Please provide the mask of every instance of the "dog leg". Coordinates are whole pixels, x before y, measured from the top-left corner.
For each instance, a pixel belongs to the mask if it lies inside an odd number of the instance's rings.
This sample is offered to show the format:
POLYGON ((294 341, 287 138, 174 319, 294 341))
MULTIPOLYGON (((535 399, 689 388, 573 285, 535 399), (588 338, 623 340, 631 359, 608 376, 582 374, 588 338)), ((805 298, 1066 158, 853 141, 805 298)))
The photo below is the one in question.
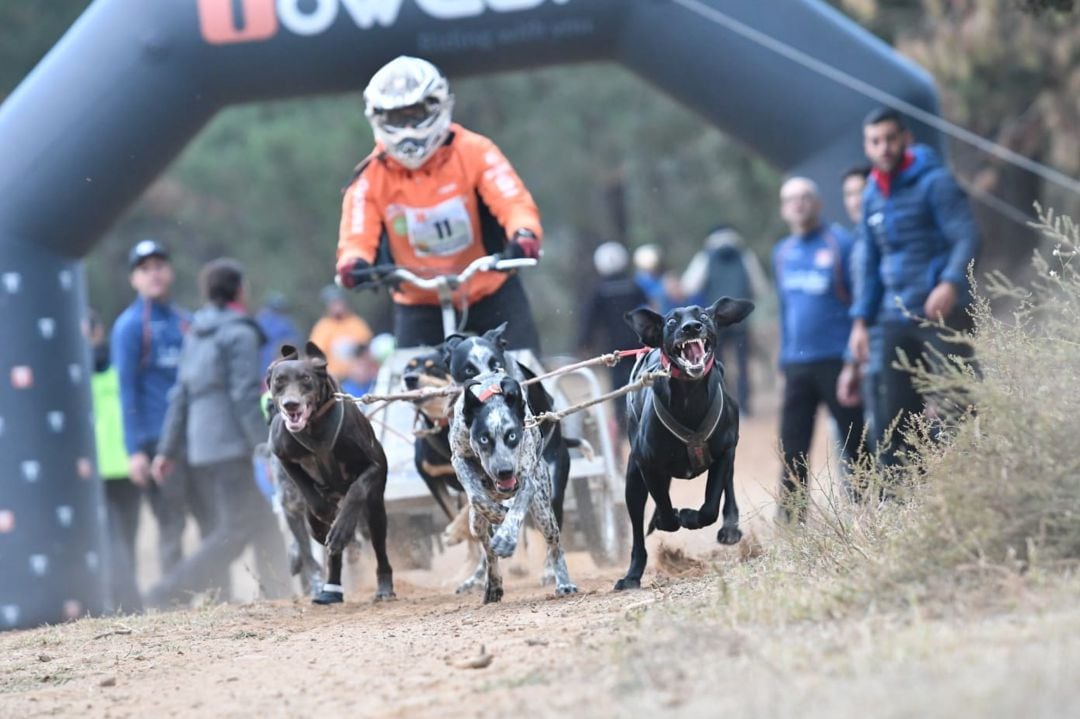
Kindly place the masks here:
POLYGON ((556 590, 556 596, 562 596, 577 593, 578 589, 570 579, 564 553, 560 541, 560 530, 553 511, 549 503, 538 497, 530 506, 531 514, 547 543, 547 561, 554 571, 556 590))
POLYGON ((313 537, 326 548, 326 575, 327 579, 316 596, 312 599, 313 603, 322 605, 340 603, 344 601, 341 580, 342 561, 341 552, 333 552, 327 545, 327 537, 331 526, 310 512, 308 512, 308 521, 313 537))
POLYGON ((548 471, 552 484, 551 498, 550 502, 559 527, 563 527, 563 509, 570 468, 570 459, 569 452, 565 446, 559 446, 552 456, 546 460, 548 471))
POLYGON ((726 458, 726 454, 717 460, 710 466, 707 479, 704 501, 699 509, 678 509, 678 516, 681 527, 688 529, 699 529, 713 524, 717 520, 720 510, 720 501, 724 486, 723 477, 723 469, 726 458))
POLYGON ((496 531, 490 542, 492 549, 497 556, 503 558, 510 557, 515 551, 525 516, 531 505, 535 489, 533 482, 525 482, 513 499, 505 519, 496 531))
POLYGON ((676 531, 681 527, 678 515, 671 505, 670 492, 671 476, 664 474, 657 475, 641 471, 645 480, 649 495, 653 497, 655 508, 647 530, 649 535, 655 530, 670 532, 676 531))
POLYGON ((466 504, 446 527, 442 533, 443 542, 448 546, 454 546, 464 541, 472 539, 469 526, 470 522, 469 516, 471 511, 470 505, 466 504))
POLYGON ((478 560, 473 574, 456 588, 455 593, 460 594, 466 593, 472 591, 480 586, 481 582, 485 580, 487 573, 487 560, 484 552, 479 552, 478 560))
POLYGON ((630 566, 625 576, 616 583, 614 589, 618 591, 640 588, 640 583, 647 561, 647 553, 645 544, 644 513, 648 493, 644 478, 635 459, 632 455, 627 468, 625 491, 625 502, 632 527, 632 546, 630 566))
MULTIPOLYGON (((387 533, 387 518, 383 496, 381 491, 368 491, 364 505, 365 515, 370 534, 370 539, 376 559, 376 568, 377 588, 374 597, 374 601, 390 600, 396 597, 393 587, 392 570, 388 557, 386 545, 387 533)), ((385 474, 381 485, 385 486, 385 474)))
POLYGON ((720 464, 720 471, 722 482, 724 498, 723 511, 723 524, 717 535, 717 541, 722 544, 735 544, 740 541, 742 534, 739 528, 739 511, 736 501, 734 487, 734 468, 735 448, 733 447, 725 452, 720 464))
POLYGON ((479 536, 486 565, 486 579, 483 603, 487 604, 501 601, 503 594, 502 580, 498 566, 498 558, 492 549, 490 539, 490 523, 481 512, 473 511, 471 515, 472 528, 474 535, 479 536))

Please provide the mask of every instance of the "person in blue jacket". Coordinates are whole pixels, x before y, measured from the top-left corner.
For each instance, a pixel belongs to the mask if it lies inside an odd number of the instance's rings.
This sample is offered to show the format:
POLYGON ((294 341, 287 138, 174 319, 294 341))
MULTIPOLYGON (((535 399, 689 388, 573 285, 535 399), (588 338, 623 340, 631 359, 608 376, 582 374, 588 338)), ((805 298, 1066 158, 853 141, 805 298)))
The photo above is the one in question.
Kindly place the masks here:
POLYGON ((267 294, 263 306, 254 317, 266 340, 260 351, 260 364, 264 375, 270 364, 280 356, 280 347, 285 343, 299 348, 303 344, 299 330, 289 315, 290 305, 288 300, 282 293, 274 291, 267 294))
POLYGON ((837 399, 837 383, 846 362, 846 347, 851 327, 849 316, 852 282, 849 263, 854 243, 849 233, 837 225, 822 223, 820 194, 815 183, 807 178, 793 177, 783 184, 780 194, 781 215, 792 233, 775 245, 772 258, 779 300, 781 341, 780 362, 785 381, 782 404, 780 436, 785 467, 781 485, 780 519, 789 520, 803 515, 808 472, 807 459, 818 409, 824 402, 837 424, 844 459, 851 460, 862 445, 863 419, 861 406, 843 406, 837 399))
POLYGON ((162 571, 166 572, 180 560, 182 555, 181 539, 189 503, 203 534, 208 533, 213 523, 211 509, 192 501, 185 480, 178 480, 163 487, 152 480, 150 469, 162 429, 168 404, 168 394, 176 381, 181 345, 188 322, 187 314, 170 302, 170 294, 174 276, 167 249, 156 240, 146 239, 136 244, 129 253, 130 282, 138 297, 118 317, 111 331, 110 358, 118 379, 124 440, 130 481, 145 492, 159 527, 159 555, 162 571))
POLYGON ((918 391, 909 372, 893 366, 899 350, 912 360, 932 366, 934 354, 928 346, 960 357, 968 353, 967 347, 943 341, 940 329, 924 322, 941 323, 954 330, 970 330, 972 323, 966 310, 971 300, 966 274, 980 247, 979 235, 966 196, 933 149, 914 143, 898 112, 881 107, 868 114, 863 127, 864 150, 873 167, 864 195, 859 231, 866 240, 861 272, 864 281, 850 312, 853 324, 848 346, 856 361, 869 361, 880 369, 879 409, 874 424, 884 432, 898 418, 897 430, 889 437, 878 435, 883 465, 895 465, 905 444, 901 435, 909 417, 924 410, 926 398, 918 391), (870 357, 869 327, 876 322, 881 323, 881 357, 870 357))

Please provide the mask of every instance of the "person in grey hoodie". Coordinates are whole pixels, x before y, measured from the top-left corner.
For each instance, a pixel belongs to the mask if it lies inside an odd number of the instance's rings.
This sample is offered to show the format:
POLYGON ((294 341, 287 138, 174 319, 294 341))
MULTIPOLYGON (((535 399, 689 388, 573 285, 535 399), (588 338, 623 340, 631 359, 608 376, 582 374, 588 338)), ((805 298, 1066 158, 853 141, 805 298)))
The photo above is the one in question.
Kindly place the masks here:
POLYGON ((186 458, 195 488, 217 512, 216 528, 205 538, 196 552, 169 571, 145 598, 149 606, 163 606, 189 597, 193 593, 215 589, 214 582, 248 544, 254 544, 261 588, 270 597, 288 593, 288 569, 283 540, 270 506, 262 497, 254 481, 252 455, 256 446, 267 441, 268 430, 260 408, 261 380, 260 349, 265 337, 243 305, 245 292, 242 266, 234 260, 222 258, 206 264, 200 274, 200 285, 207 304, 196 313, 181 350, 177 381, 171 393, 161 438, 152 468, 155 479, 166 482, 173 462, 186 458))

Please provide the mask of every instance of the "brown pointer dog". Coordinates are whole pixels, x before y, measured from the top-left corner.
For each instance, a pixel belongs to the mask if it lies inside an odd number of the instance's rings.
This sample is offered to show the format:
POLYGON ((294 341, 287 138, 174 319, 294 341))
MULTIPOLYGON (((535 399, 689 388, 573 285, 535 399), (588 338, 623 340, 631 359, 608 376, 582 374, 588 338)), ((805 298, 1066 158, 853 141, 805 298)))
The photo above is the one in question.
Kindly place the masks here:
POLYGON ((307 518, 313 537, 327 548, 326 583, 313 601, 319 605, 343 602, 343 590, 341 584, 342 552, 354 537, 358 528, 366 528, 377 560, 375 601, 394 598, 391 567, 386 552, 387 521, 384 500, 387 477, 387 460, 368 420, 354 402, 335 399, 338 385, 327 372, 325 356, 315 343, 308 342, 301 358, 295 348, 287 345, 281 347, 281 356, 269 367, 267 379, 275 413, 271 421, 269 446, 286 474, 303 496, 307 510, 307 518))
POLYGON ((740 540, 739 513, 734 493, 733 468, 739 428, 739 407, 725 391, 721 367, 714 361, 718 329, 741 322, 755 308, 751 302, 723 297, 707 308, 692 306, 673 309, 663 316, 643 307, 626 313, 625 318, 646 346, 656 348, 638 358, 629 381, 634 382, 645 372, 668 368, 670 376, 627 396, 631 450, 627 468, 625 496, 633 532, 632 558, 626 575, 616 583, 615 590, 638 588, 647 560, 645 540, 644 513, 647 497, 651 495, 656 507, 648 529, 672 532, 681 528, 698 529, 714 524, 720 513, 720 500, 723 495, 723 524, 716 537, 721 544, 735 544, 740 540), (704 502, 699 509, 673 509, 669 492, 672 477, 690 479, 708 471, 704 502))

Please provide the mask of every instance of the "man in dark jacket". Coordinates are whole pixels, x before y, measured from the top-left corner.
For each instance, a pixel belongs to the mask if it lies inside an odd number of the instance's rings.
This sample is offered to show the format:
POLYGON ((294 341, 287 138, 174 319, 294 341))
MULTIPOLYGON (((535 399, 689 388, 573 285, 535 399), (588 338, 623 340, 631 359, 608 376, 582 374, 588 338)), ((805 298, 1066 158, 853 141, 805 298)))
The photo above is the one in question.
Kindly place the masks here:
POLYGON ((860 446, 863 432, 862 407, 842 406, 837 397, 837 382, 846 363, 846 347, 851 325, 848 315, 852 283, 849 264, 854 242, 842 227, 822 223, 820 195, 816 184, 807 178, 793 177, 784 183, 780 191, 781 215, 793 233, 778 242, 772 254, 779 301, 781 338, 780 361, 785 380, 781 417, 780 435, 786 470, 782 482, 781 519, 791 519, 793 508, 800 517, 806 504, 800 493, 806 488, 808 477, 807 459, 818 409, 824 402, 837 423, 843 458, 851 460, 860 446))
MULTIPOLYGON (((767 284, 757 256, 746 245, 739 233, 730 225, 720 224, 713 228, 705 238, 703 249, 693 257, 681 279, 682 291, 690 302, 708 307, 723 295, 738 299, 759 300, 767 293, 767 284)), ((742 414, 750 416, 751 389, 749 373, 750 332, 747 323, 738 323, 718 331, 716 353, 719 359, 733 355, 736 372, 736 397, 742 414)))
POLYGON ((177 383, 170 394, 169 407, 153 468, 155 479, 167 481, 171 463, 185 456, 198 492, 207 498, 221 518, 213 532, 204 539, 197 552, 172 569, 148 595, 147 604, 160 606, 181 599, 188 593, 213 589, 215 578, 251 543, 255 543, 260 585, 271 597, 286 593, 288 569, 282 537, 268 503, 261 496, 254 481, 252 455, 256 446, 266 441, 268 431, 260 407, 261 384, 260 349, 264 339, 256 323, 244 309, 243 268, 234 260, 220 259, 208 263, 201 271, 200 282, 207 304, 196 313, 181 353, 177 383))
POLYGON ((907 418, 924 410, 925 399, 915 387, 911 373, 892 367, 900 349, 911 359, 931 363, 933 354, 926 351, 928 345, 954 355, 963 354, 965 347, 944 343, 936 328, 920 326, 922 320, 941 322, 953 329, 970 329, 971 323, 966 310, 971 301, 966 270, 978 252, 979 236, 965 194, 931 148, 914 144, 898 112, 882 108, 871 112, 863 123, 864 151, 874 167, 863 197, 863 211, 859 229, 866 242, 862 270, 863 284, 850 312, 853 322, 849 345, 854 359, 879 365, 881 374, 880 403, 875 425, 883 430, 899 415, 901 428, 891 437, 880 437, 883 463, 893 465, 903 444, 900 435, 907 418), (882 357, 869 357, 869 326, 876 321, 882 324, 882 357))
MULTIPOLYGON (((649 299, 630 273, 629 268, 629 254, 625 246, 617 242, 607 242, 600 245, 594 253, 594 265, 600 278, 595 286, 587 303, 579 326, 578 347, 585 352, 607 353, 616 350, 635 348, 641 345, 639 339, 623 318, 624 313, 647 304, 649 299)), ((626 359, 611 368, 612 387, 617 389, 628 382, 633 363, 630 359, 626 359)), ((626 428, 626 401, 615 400, 615 415, 621 432, 626 428)))

